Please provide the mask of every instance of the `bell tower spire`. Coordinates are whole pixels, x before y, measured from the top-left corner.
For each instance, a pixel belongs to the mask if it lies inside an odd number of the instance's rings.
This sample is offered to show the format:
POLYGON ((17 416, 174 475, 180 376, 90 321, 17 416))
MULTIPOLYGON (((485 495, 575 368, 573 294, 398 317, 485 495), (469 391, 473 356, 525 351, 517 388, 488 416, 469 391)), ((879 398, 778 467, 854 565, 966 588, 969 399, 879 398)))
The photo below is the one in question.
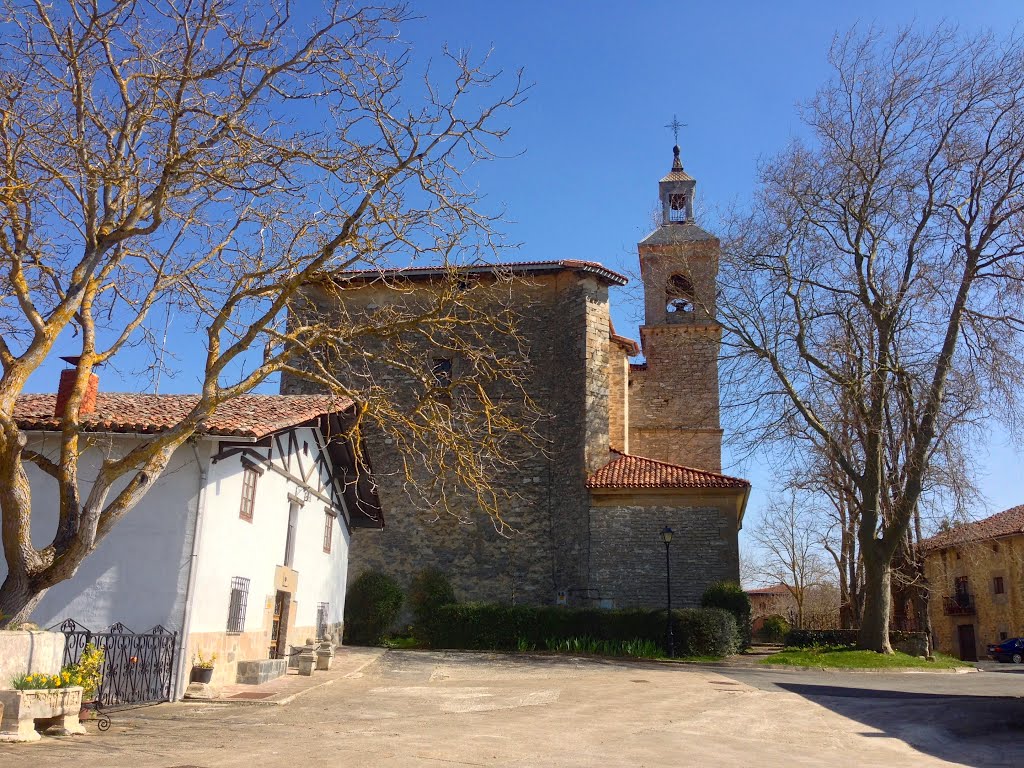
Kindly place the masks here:
POLYGON ((718 361, 721 327, 715 319, 719 240, 698 226, 694 219, 693 204, 696 182, 684 169, 678 144, 674 145, 671 171, 658 181, 662 215, 658 228, 637 244, 645 299, 645 321, 639 330, 646 363, 630 372, 629 449, 638 455, 674 464, 717 472, 721 471, 721 431, 719 415, 718 361))
POLYGON ((659 181, 659 196, 662 206, 662 226, 683 223, 693 223, 693 199, 695 191, 696 180, 685 172, 680 157, 680 149, 677 143, 673 148, 673 160, 670 172, 659 181))

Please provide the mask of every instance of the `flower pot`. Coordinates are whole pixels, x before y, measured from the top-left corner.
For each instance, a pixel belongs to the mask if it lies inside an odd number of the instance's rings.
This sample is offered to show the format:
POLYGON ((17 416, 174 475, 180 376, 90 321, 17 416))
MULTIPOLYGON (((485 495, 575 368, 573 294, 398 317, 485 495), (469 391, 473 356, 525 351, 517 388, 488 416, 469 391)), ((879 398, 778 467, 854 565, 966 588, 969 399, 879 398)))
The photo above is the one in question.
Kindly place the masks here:
POLYGON ((82 687, 69 687, 57 689, 0 690, 0 708, 3 712, 0 724, 0 742, 38 741, 40 737, 35 729, 36 725, 60 727, 69 733, 82 734, 86 732, 79 722, 78 715, 81 709, 82 687), (47 721, 40 724, 40 720, 47 721))
POLYGON ((95 719, 96 700, 91 700, 89 701, 83 701, 81 707, 79 714, 79 721, 87 721, 95 719))
POLYGON ((190 678, 190 682, 195 682, 209 684, 212 678, 214 670, 212 667, 206 668, 197 667, 193 666, 191 670, 190 678))

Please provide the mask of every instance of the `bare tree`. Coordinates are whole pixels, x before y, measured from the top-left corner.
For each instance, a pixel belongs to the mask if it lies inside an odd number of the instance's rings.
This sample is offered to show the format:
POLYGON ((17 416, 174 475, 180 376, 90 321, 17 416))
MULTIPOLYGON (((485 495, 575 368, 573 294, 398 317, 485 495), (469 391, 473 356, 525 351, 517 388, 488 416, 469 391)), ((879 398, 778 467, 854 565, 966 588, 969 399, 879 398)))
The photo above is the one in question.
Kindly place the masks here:
MULTIPOLYGON (((446 52, 419 81, 397 28, 410 17, 403 5, 329 2, 315 20, 293 18, 289 2, 73 0, 56 5, 34 0, 5 0, 0 79, 0 503, 7 576, 0 589, 0 611, 10 622, 24 619, 49 587, 70 577, 107 534, 140 500, 181 447, 218 405, 281 373, 298 377, 358 402, 360 422, 401 435, 400 449, 428 457, 463 482, 453 492, 477 493, 482 509, 498 515, 486 468, 516 434, 529 439, 530 421, 510 417, 505 403, 487 401, 488 380, 522 380, 522 359, 482 353, 468 327, 485 322, 491 333, 515 333, 509 314, 484 312, 473 290, 462 291, 454 265, 448 287, 414 313, 363 318, 343 331, 324 320, 288 324, 288 310, 307 287, 350 267, 381 268, 399 258, 449 265, 491 256, 501 241, 463 170, 492 156, 492 144, 506 135, 495 119, 523 98, 518 74, 504 82, 468 54, 446 52), (121 456, 108 456, 94 476, 80 478, 78 459, 87 446, 79 410, 90 374, 98 364, 116 365, 127 348, 152 342, 144 323, 150 311, 171 301, 180 308, 202 352, 201 397, 183 420, 121 456), (341 354, 362 336, 395 337, 402 331, 450 338, 476 360, 463 398, 428 377, 422 381, 423 405, 412 415, 393 406, 382 388, 336 378, 299 362, 330 348, 341 354), (26 381, 59 341, 78 346, 77 382, 62 416, 60 454, 49 457, 30 452, 13 413, 26 381), (34 509, 26 462, 35 462, 60 488, 60 511, 34 509), (31 519, 45 512, 60 516, 55 538, 40 549, 31 542, 31 519), (460 406, 477 414, 473 419, 451 418, 460 406)), ((401 345, 384 345, 396 365, 411 365, 401 345)), ((502 290, 498 279, 480 290, 502 290)))
POLYGON ((1016 424, 1024 324, 1020 311, 1024 272, 1024 50, 1021 38, 965 37, 943 27, 926 35, 906 29, 889 38, 874 30, 836 38, 829 56, 837 74, 801 112, 812 137, 795 143, 761 169, 761 185, 751 212, 732 221, 730 242, 723 255, 719 312, 726 329, 727 364, 741 369, 746 385, 757 393, 747 415, 751 439, 796 441, 829 458, 850 490, 863 569, 860 647, 891 653, 888 630, 891 607, 891 565, 929 488, 929 468, 943 456, 969 455, 990 417, 1016 424))
POLYGON ((805 606, 812 588, 831 580, 829 570, 822 555, 818 522, 814 511, 802 505, 796 493, 790 492, 783 498, 775 498, 769 503, 752 535, 764 553, 761 563, 762 574, 771 582, 783 584, 791 594, 796 607, 795 624, 797 628, 804 628, 805 606))

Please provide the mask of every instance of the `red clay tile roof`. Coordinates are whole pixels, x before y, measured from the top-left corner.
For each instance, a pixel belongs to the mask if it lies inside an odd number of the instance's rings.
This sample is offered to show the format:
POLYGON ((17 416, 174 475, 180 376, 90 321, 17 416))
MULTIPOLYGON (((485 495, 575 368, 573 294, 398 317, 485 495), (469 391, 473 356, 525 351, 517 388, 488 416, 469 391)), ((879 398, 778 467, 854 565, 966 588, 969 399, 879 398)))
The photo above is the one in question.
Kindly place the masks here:
POLYGON ((670 464, 655 460, 612 451, 614 458, 588 478, 586 487, 594 489, 667 488, 708 488, 741 489, 750 488, 750 483, 745 480, 707 471, 670 464))
MULTIPOLYGON (((628 278, 596 262, 569 259, 558 260, 513 262, 456 266, 457 271, 473 274, 484 274, 497 271, 520 272, 549 272, 565 270, 574 270, 591 273, 601 277, 611 284, 620 286, 628 284, 628 278)), ((388 275, 400 275, 406 278, 428 278, 441 274, 445 274, 448 270, 440 266, 406 267, 356 269, 342 270, 335 274, 347 279, 362 280, 379 278, 388 275)))
MULTIPOLYGON (((343 411, 352 406, 352 401, 321 395, 250 395, 237 397, 219 406, 199 429, 200 434, 261 438, 287 428, 301 424, 323 415, 343 411)), ((177 424, 198 401, 199 395, 154 395, 134 393, 98 393, 95 412, 82 416, 83 430, 88 431, 145 434, 157 433, 177 424)), ((28 431, 55 431, 60 429, 60 419, 53 417, 55 394, 30 394, 20 396, 16 402, 14 414, 20 429, 28 431)))
POLYGON ((626 351, 628 356, 638 355, 640 351, 640 345, 634 340, 620 335, 616 333, 613 321, 609 317, 609 328, 610 340, 620 346, 626 351))
POLYGON ((1020 505, 975 522, 955 525, 949 530, 940 533, 921 542, 921 549, 928 550, 953 546, 1020 533, 1024 533, 1024 505, 1020 505))
POLYGON ((790 592, 786 585, 780 583, 772 586, 745 590, 746 594, 750 596, 765 595, 763 596, 782 595, 789 595, 790 592))

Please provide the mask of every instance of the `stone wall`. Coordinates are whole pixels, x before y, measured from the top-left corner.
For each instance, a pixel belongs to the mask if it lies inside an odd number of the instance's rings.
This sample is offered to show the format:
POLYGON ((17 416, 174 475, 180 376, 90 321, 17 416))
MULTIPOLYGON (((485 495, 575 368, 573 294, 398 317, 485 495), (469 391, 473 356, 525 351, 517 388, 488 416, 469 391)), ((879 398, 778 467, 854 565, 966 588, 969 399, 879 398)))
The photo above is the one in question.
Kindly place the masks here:
POLYGON ((58 632, 27 630, 2 630, 0 634, 0 688, 9 688, 11 679, 17 676, 33 673, 55 674, 61 670, 65 645, 65 634, 58 632))
POLYGON ((716 286, 718 268, 719 240, 711 239, 665 245, 642 245, 639 250, 642 280, 644 284, 645 306, 645 325, 654 326, 684 319, 670 317, 672 313, 668 311, 669 296, 666 290, 672 275, 684 275, 691 283, 695 292, 694 300, 693 321, 699 323, 706 322, 714 318, 716 309, 716 286))
MULTIPOLYGON (((589 558, 587 468, 608 461, 608 286, 589 275, 568 271, 518 278, 504 291, 514 290, 519 332, 528 366, 526 390, 546 416, 537 426, 545 449, 507 440, 505 449, 516 465, 495 467, 493 484, 510 495, 502 505, 502 516, 515 532, 502 537, 471 495, 460 496, 450 513, 434 508, 429 486, 438 480, 434 468, 412 464, 413 482, 407 483, 402 455, 390 437, 368 434, 367 444, 385 516, 385 530, 354 530, 350 554, 350 579, 371 568, 389 573, 405 587, 416 573, 430 566, 449 574, 459 600, 551 604, 561 592, 572 602, 587 594, 589 558)), ((356 286, 344 292, 345 312, 358 315, 371 305, 413 301, 430 294, 431 284, 420 280, 411 291, 380 285, 356 286)), ((375 380, 412 408, 417 402, 417 387, 402 370, 379 368, 372 371, 375 380)), ((495 382, 488 394, 513 408, 523 397, 511 383, 495 382)), ((306 383, 286 376, 281 388, 284 393, 310 391, 306 383)), ((491 335, 488 340, 500 354, 516 352, 510 340, 491 335)), ((428 365, 433 352, 424 340, 421 365, 428 365)), ((459 377, 461 361, 454 359, 452 376, 459 377)), ((313 298, 325 312, 329 309, 321 299, 313 298)))
POLYGON ((585 311, 585 341, 584 376, 586 392, 585 409, 585 467, 588 476, 609 461, 609 397, 610 393, 609 368, 611 353, 609 309, 607 288, 603 288, 592 278, 578 282, 580 289, 584 294, 583 304, 585 311))
POLYGON ((647 364, 645 369, 630 371, 629 410, 630 447, 632 453, 670 463, 721 472, 721 434, 719 412, 718 366, 720 327, 712 325, 666 325, 640 328, 647 364))
POLYGON ((608 408, 609 420, 609 437, 610 447, 629 454, 629 411, 628 402, 629 360, 625 351, 616 344, 612 344, 609 351, 608 370, 609 402, 608 408))
POLYGON ((736 511, 734 498, 664 493, 661 497, 624 494, 599 496, 591 508, 592 542, 591 568, 593 585, 603 603, 612 607, 663 607, 666 603, 666 563, 661 531, 666 524, 673 528, 674 536, 669 549, 673 607, 698 607, 704 590, 713 582, 726 579, 739 581, 736 511))
POLYGON ((706 240, 684 241, 668 245, 641 245, 639 251, 645 298, 645 323, 640 329, 641 343, 646 362, 645 368, 631 371, 629 381, 629 444, 631 453, 674 464, 721 472, 721 442, 718 369, 721 329, 714 319, 719 246, 716 238, 706 240), (675 275, 683 276, 692 283, 694 305, 689 311, 679 312, 669 309, 670 292, 667 287, 675 275))
POLYGON ((985 658, 987 644, 999 642, 1001 635, 1008 637, 1024 636, 1024 534, 929 552, 925 561, 925 574, 930 590, 929 609, 931 616, 935 649, 941 652, 960 657, 958 626, 968 624, 974 626, 977 658, 985 658), (976 613, 963 615, 945 615, 943 597, 955 595, 954 584, 958 577, 966 577, 976 613), (1002 578, 1003 593, 995 593, 996 577, 1002 578))

